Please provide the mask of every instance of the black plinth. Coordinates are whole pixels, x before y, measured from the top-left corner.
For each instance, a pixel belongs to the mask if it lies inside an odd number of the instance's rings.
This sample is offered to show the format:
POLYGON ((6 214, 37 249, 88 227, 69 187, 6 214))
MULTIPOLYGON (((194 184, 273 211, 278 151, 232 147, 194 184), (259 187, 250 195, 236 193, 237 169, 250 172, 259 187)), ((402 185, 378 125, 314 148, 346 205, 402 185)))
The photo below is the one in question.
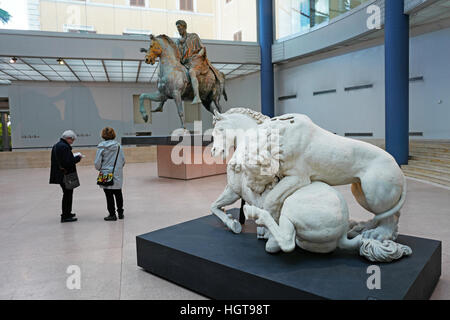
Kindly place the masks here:
MULTIPOLYGON (((256 239, 256 227, 253 222, 247 221, 241 234, 237 235, 225 229, 215 216, 207 216, 142 235, 137 236, 137 261, 139 266, 156 275, 213 299, 380 299, 384 300, 399 299, 429 299, 441 275, 441 242, 432 240, 402 235, 398 236, 398 242, 410 246, 413 251, 412 255, 392 263, 375 263, 381 268, 381 289, 368 290, 367 279, 372 275, 367 273, 367 268, 374 264, 355 253, 339 250, 329 254, 318 254, 310 253, 298 248, 292 253, 267 254, 264 249, 265 241, 256 239)), ((240 210, 233 208, 233 214, 237 216, 240 210)))
POLYGON ((183 145, 196 146, 209 146, 212 142, 212 137, 210 136, 196 135, 192 134, 188 136, 177 136, 173 138, 173 140, 171 136, 146 136, 126 137, 122 137, 121 144, 124 145, 178 145, 181 141, 183 145))

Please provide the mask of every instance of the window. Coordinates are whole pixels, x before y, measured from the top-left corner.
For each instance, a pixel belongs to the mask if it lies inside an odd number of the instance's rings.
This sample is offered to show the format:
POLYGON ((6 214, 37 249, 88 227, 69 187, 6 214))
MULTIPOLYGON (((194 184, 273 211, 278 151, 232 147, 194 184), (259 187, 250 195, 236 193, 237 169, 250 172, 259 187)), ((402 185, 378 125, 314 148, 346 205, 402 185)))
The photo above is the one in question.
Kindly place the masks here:
POLYGON ((276 38, 278 39, 298 33, 306 31, 315 26, 328 21, 338 16, 355 8, 369 0, 275 0, 276 30, 276 38))
POLYGON ((233 37, 233 41, 242 41, 242 31, 237 31, 239 32, 234 33, 233 37))
POLYGON ((94 28, 94 26, 74 25, 70 24, 64 24, 63 26, 63 30, 64 32, 79 33, 91 33, 95 34, 96 32, 94 28))
POLYGON ((125 28, 124 32, 123 30, 123 35, 148 35, 152 34, 151 30, 147 30, 135 29, 125 28))
POLYGON ((130 0, 130 6, 143 7, 145 7, 145 0, 130 0))
POLYGON ((82 34, 87 33, 92 34, 96 34, 96 31, 86 30, 72 29, 68 29, 67 32, 74 33, 78 33, 82 34))
POLYGON ((194 11, 193 4, 193 0, 180 0, 179 5, 180 10, 189 11, 194 11))

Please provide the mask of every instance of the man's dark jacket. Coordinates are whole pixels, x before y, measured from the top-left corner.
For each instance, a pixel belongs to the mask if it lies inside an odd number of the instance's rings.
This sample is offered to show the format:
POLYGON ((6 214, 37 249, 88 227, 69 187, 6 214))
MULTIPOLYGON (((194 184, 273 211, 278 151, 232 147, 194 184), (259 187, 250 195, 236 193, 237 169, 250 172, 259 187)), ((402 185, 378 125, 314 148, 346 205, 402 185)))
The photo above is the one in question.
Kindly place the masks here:
POLYGON ((72 152, 72 148, 70 144, 61 138, 60 141, 53 146, 51 154, 51 159, 50 184, 63 184, 63 179, 64 173, 68 174, 69 173, 76 172, 76 164, 81 160, 81 156, 74 157, 72 152), (66 170, 61 170, 61 167, 66 170))

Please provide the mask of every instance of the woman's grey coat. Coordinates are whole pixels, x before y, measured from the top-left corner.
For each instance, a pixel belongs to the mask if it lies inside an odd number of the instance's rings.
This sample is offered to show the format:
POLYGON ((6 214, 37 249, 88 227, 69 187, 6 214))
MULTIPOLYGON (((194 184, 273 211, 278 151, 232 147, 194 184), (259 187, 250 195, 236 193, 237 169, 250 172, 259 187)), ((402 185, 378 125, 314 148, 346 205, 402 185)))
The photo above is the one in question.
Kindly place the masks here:
MULTIPOLYGON (((103 173, 112 173, 114 163, 118 149, 120 144, 114 140, 108 140, 100 143, 97 147, 95 162, 95 168, 103 173)), ((123 167, 125 164, 125 159, 123 149, 124 148, 120 147, 120 151, 118 156, 116 165, 114 173, 114 184, 111 186, 100 186, 101 188, 108 189, 121 189, 123 184, 123 167)))

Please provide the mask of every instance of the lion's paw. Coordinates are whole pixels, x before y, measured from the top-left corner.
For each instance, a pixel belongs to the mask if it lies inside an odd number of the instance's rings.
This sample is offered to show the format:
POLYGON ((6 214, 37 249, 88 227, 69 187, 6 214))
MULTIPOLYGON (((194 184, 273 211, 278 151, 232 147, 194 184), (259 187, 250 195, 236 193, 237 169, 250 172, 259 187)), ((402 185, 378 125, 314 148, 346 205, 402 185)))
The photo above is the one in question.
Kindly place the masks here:
POLYGON ((372 239, 380 241, 388 240, 392 240, 394 238, 394 234, 392 230, 383 226, 379 226, 374 229, 367 230, 363 232, 362 233, 362 238, 365 239, 372 239))

